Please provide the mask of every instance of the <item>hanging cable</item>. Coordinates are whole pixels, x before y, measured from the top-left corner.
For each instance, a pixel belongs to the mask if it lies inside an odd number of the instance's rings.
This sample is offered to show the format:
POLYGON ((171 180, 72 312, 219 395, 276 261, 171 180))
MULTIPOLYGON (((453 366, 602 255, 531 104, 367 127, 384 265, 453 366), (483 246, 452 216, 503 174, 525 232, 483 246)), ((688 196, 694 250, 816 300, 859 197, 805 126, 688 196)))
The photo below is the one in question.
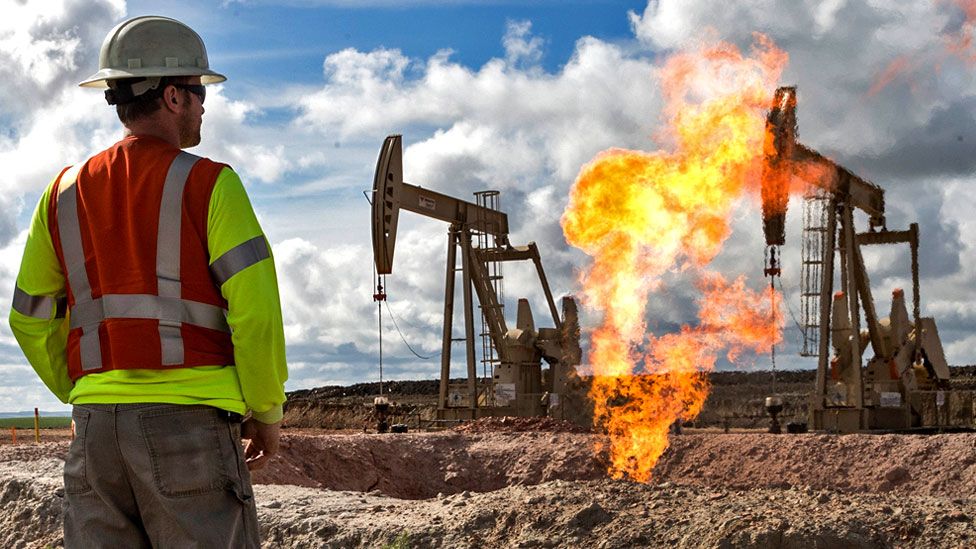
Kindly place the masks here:
MULTIPOLYGON (((377 313, 379 352, 379 393, 382 398, 383 395, 383 344, 382 335, 383 331, 382 326, 382 303, 386 300, 387 296, 384 290, 385 276, 377 273, 376 265, 374 260, 373 267, 373 276, 376 280, 376 293, 373 294, 373 299, 377 304, 378 308, 377 313)), ((372 202, 367 191, 364 190, 363 193, 366 200, 372 207, 372 202)))
POLYGON ((790 301, 785 298, 786 294, 783 287, 781 277, 778 283, 780 293, 784 296, 783 300, 786 306, 787 310, 797 329, 802 335, 804 328, 798 320, 796 315, 789 302, 790 301))
POLYGON ((406 340, 404 336, 399 328, 395 317, 390 307, 388 301, 386 309, 389 316, 402 340, 404 344, 410 351, 413 355, 422 360, 429 360, 433 358, 438 355, 437 354, 425 357, 417 353, 410 345, 406 340))
MULTIPOLYGON (((387 295, 384 290, 384 286, 386 281, 385 275, 377 275, 375 263, 373 264, 373 274, 377 281, 376 288, 376 292, 373 296, 373 300, 377 302, 378 310, 378 330, 379 352, 379 375, 380 395, 383 396, 383 342, 382 313, 383 303, 387 302, 387 312, 405 346, 408 348, 413 355, 422 360, 429 360, 438 355, 426 357, 419 354, 409 345, 399 327, 387 300, 387 295)), ((368 191, 363 190, 363 194, 368 203, 372 205, 368 191)))

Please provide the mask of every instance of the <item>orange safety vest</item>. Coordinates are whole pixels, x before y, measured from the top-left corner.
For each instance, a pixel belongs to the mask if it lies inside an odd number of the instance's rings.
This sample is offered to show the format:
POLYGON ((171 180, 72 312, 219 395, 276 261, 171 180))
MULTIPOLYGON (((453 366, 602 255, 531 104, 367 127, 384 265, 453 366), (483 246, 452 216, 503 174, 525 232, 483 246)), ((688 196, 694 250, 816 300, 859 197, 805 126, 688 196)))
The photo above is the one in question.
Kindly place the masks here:
POLYGON ((49 228, 59 262, 66 276, 70 328, 67 344, 68 375, 73 381, 85 374, 123 369, 154 369, 235 364, 231 336, 226 320, 227 305, 218 287, 237 270, 234 265, 268 251, 264 236, 236 248, 211 265, 206 236, 210 199, 218 174, 226 166, 185 152, 153 137, 128 137, 84 163, 64 170, 55 182, 48 207, 49 228))

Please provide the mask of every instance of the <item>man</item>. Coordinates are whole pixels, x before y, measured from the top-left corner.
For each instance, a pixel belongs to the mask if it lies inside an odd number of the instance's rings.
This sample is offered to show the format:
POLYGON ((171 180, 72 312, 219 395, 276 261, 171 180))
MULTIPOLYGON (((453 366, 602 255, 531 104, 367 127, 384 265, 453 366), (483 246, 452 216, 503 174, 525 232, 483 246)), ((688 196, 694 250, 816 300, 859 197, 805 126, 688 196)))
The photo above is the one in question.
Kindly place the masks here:
POLYGON ((199 144, 206 84, 224 81, 225 77, 210 70, 202 39, 185 24, 163 17, 135 17, 116 26, 102 44, 99 71, 80 85, 106 88, 107 103, 114 104, 127 133, 121 141, 85 161, 63 170, 45 191, 34 214, 15 291, 9 322, 26 356, 45 384, 64 402, 72 403, 76 434, 65 463, 65 544, 69 547, 258 547, 259 539, 249 469, 260 468, 277 452, 286 373, 283 330, 274 266, 270 250, 238 176, 229 167, 180 151, 199 144))

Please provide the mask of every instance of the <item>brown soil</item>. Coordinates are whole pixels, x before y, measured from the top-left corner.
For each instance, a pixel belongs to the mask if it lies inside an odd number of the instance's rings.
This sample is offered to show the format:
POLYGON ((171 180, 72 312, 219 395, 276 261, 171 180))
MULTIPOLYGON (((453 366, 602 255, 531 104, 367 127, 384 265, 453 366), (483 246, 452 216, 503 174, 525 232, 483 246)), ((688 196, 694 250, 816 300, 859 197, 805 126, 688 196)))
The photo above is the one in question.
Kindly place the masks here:
POLYGON ((557 479, 574 480, 605 478, 606 462, 591 451, 595 436, 565 433, 524 432, 468 434, 443 432, 439 433, 412 433, 392 435, 360 434, 317 435, 287 435, 283 438, 281 451, 274 466, 253 474, 253 482, 263 484, 285 484, 334 490, 371 491, 402 499, 423 499, 466 491, 488 492, 512 485, 537 484, 557 479))
MULTIPOLYGON (((441 433, 374 434, 284 431, 281 453, 266 470, 254 474, 262 531, 266 547, 378 547, 398 541, 400 547, 561 547, 584 544, 600 548, 649 546, 710 547, 976 547, 976 434, 910 435, 791 435, 699 433, 674 436, 649 485, 606 478, 606 457, 593 452, 600 435, 558 431, 561 425, 549 422, 504 421, 496 418, 441 433)), ((67 448, 67 441, 0 446, 0 547, 60 546, 60 462, 67 448)))
MULTIPOLYGON (((72 439, 71 429, 59 429, 47 428, 39 430, 39 437, 41 442, 64 441, 68 441, 72 439)), ((33 429, 16 429, 16 444, 34 444, 34 435, 33 429)), ((10 429, 0 429, 0 445, 8 445, 13 443, 13 435, 10 429)))
POLYGON ((592 430, 567 421, 545 417, 522 418, 516 417, 486 417, 478 420, 465 422, 453 428, 453 431, 462 433, 513 432, 538 432, 561 433, 588 433, 592 430))

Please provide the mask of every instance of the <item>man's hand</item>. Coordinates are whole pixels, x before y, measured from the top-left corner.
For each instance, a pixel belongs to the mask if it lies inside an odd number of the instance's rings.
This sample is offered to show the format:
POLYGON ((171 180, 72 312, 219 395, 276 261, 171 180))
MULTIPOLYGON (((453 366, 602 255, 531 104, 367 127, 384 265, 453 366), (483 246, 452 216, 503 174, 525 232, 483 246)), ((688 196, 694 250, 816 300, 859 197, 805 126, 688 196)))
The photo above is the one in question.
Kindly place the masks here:
POLYGON ((242 423, 241 431, 244 442, 244 454, 246 464, 249 470, 258 470, 265 466, 272 456, 277 453, 279 446, 280 422, 272 424, 264 424, 250 417, 242 423))

